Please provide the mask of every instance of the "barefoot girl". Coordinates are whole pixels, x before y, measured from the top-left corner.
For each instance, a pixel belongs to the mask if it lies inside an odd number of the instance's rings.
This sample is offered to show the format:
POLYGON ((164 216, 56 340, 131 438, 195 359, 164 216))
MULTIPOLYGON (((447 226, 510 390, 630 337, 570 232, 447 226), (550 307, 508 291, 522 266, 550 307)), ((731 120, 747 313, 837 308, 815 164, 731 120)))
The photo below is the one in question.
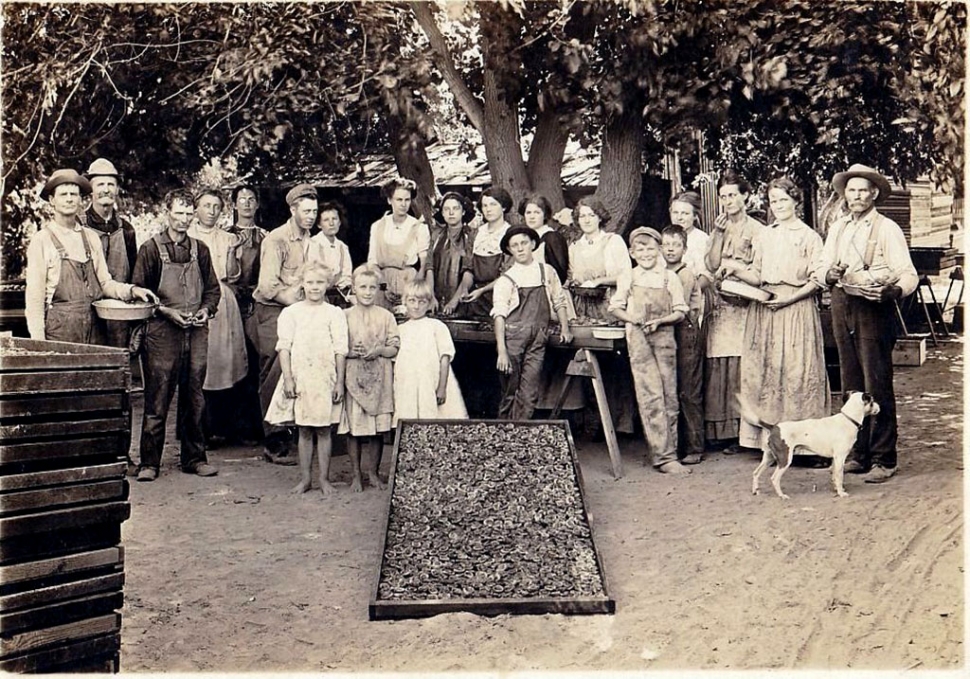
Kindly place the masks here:
POLYGON ((391 312, 375 304, 380 288, 381 274, 374 265, 364 264, 353 271, 353 288, 357 305, 345 310, 349 335, 349 349, 346 366, 346 401, 340 421, 338 434, 349 433, 348 448, 354 475, 352 486, 354 492, 362 492, 361 465, 361 448, 369 449, 366 472, 371 485, 380 488, 386 487, 377 474, 383 448, 383 433, 391 430, 394 407, 393 398, 393 358, 397 355, 400 340, 396 322, 391 312))
POLYGON ((331 452, 331 426, 340 422, 344 390, 345 358, 348 353, 348 333, 346 317, 341 310, 325 301, 325 295, 332 273, 320 262, 310 262, 305 267, 302 279, 305 299, 283 309, 278 319, 278 338, 277 347, 282 373, 266 415, 267 422, 274 424, 297 424, 299 437, 298 444, 301 481, 292 491, 302 494, 311 488, 311 472, 314 450, 319 452, 319 479, 321 492, 328 496, 332 490, 328 475, 331 452))

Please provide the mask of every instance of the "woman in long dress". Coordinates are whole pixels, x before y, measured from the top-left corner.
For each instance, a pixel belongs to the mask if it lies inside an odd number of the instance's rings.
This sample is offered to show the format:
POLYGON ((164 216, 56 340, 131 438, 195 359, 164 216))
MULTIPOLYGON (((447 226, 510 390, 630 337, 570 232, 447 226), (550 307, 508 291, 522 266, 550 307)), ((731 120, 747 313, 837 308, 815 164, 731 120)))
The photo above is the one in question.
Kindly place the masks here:
POLYGON ((435 218, 442 228, 432 248, 429 258, 429 276, 440 313, 445 316, 463 315, 464 309, 460 299, 465 292, 461 286, 463 271, 470 267, 471 246, 473 237, 467 225, 475 218, 475 210, 470 200, 455 192, 447 192, 438 202, 435 218))
MULTIPOLYGON (((773 292, 773 297, 765 303, 753 302, 748 306, 741 360, 741 393, 768 422, 828 417, 831 413, 831 399, 825 364, 821 324, 815 297, 823 287, 818 282, 824 278, 821 237, 795 214, 802 201, 801 191, 789 178, 780 178, 768 183, 769 206, 776 220, 760 233, 754 244, 754 259, 751 265, 731 264, 738 279, 773 292)), ((763 434, 761 429, 742 421, 739 439, 742 446, 760 448, 763 434)))
POLYGON ((417 192, 417 185, 411 180, 398 177, 391 180, 382 186, 382 192, 391 210, 371 225, 367 262, 377 267, 383 279, 382 290, 377 302, 385 308, 391 310, 400 305, 404 286, 413 279, 423 280, 426 272, 428 250, 430 246, 430 232, 427 224, 409 214, 412 202, 417 192))

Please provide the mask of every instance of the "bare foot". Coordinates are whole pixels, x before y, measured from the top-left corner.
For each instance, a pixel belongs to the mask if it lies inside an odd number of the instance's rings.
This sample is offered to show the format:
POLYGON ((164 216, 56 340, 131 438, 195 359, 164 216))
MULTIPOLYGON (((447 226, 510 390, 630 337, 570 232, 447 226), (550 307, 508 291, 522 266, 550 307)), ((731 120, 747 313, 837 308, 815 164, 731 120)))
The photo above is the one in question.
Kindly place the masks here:
POLYGON ((311 489, 311 483, 308 479, 307 481, 302 481, 291 489, 291 493, 300 494, 305 493, 311 489))
POLYGON ((329 497, 335 490, 333 486, 328 482, 321 482, 320 489, 321 494, 325 497, 329 497))
POLYGON ((380 477, 378 473, 369 473, 368 477, 370 485, 381 490, 386 489, 387 485, 380 477))
POLYGON ((363 491, 362 481, 360 477, 358 475, 352 479, 351 488, 352 492, 359 493, 363 491))
POLYGON ((658 471, 667 474, 688 474, 692 472, 689 468, 682 465, 676 461, 672 461, 658 467, 658 471))

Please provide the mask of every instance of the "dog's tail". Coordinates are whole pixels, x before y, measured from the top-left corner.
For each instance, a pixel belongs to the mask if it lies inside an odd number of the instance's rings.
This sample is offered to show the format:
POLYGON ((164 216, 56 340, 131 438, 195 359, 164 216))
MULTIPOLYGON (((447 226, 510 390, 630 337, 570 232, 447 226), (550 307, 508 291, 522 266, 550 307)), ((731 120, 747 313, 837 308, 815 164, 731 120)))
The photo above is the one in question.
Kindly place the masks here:
POLYGON ((739 413, 742 419, 750 424, 761 427, 765 429, 769 429, 777 423, 769 423, 763 420, 751 403, 743 396, 739 392, 735 396, 739 413))

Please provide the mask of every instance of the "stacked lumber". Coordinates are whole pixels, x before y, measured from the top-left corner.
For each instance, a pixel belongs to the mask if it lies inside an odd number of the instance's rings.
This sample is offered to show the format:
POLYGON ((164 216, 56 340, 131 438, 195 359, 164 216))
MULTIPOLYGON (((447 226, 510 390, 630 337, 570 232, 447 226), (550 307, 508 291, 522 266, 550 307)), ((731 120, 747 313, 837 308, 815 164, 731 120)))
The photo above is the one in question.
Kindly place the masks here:
POLYGON ((120 349, 0 337, 0 670, 7 672, 118 672, 125 555, 121 543, 121 525, 130 515, 125 444, 131 421, 129 398, 130 376, 128 353, 120 349))
POLYGON ((938 247, 948 247, 950 243, 950 232, 953 220, 954 195, 937 190, 927 181, 911 182, 905 189, 896 187, 878 210, 897 223, 902 229, 910 246, 927 248, 938 247))

